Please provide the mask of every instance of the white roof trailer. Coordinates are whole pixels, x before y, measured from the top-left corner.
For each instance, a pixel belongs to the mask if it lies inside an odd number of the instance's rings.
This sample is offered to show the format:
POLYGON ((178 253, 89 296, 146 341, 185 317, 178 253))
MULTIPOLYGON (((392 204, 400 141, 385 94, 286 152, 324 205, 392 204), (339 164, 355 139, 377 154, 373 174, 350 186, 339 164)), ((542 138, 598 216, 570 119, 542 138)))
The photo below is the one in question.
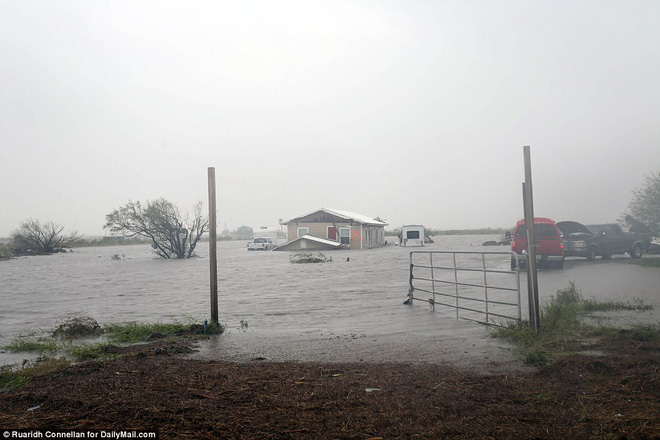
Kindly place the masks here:
POLYGON ((401 228, 400 243, 403 246, 424 246, 425 236, 424 227, 421 225, 405 225, 401 228))

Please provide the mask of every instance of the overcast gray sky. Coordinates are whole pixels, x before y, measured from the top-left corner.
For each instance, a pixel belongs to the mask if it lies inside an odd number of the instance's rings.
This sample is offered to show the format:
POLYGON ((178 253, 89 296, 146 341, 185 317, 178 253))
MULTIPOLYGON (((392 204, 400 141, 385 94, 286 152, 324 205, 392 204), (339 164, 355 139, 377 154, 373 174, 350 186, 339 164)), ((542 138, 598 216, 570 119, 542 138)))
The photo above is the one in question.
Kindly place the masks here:
POLYGON ((393 227, 416 222, 435 229, 509 227, 522 215, 523 145, 531 145, 536 215, 588 223, 615 221, 627 207, 634 188, 643 184, 643 175, 660 169, 660 1, 180 1, 0 0, 0 236, 6 236, 27 218, 56 222, 88 235, 102 234, 106 214, 128 202, 166 197, 185 210, 201 199, 207 207, 207 167, 216 167, 219 229, 267 225, 326 207, 387 219, 393 227))

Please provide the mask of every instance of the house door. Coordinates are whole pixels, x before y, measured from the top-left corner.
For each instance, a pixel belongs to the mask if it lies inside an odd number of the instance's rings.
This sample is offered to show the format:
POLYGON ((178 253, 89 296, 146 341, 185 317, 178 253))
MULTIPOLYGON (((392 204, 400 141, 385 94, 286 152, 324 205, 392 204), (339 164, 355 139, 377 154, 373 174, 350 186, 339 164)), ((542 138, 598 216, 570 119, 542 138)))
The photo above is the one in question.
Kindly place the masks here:
POLYGON ((327 229, 327 238, 331 240, 335 240, 336 242, 337 236, 337 231, 335 227, 333 226, 328 226, 327 229))

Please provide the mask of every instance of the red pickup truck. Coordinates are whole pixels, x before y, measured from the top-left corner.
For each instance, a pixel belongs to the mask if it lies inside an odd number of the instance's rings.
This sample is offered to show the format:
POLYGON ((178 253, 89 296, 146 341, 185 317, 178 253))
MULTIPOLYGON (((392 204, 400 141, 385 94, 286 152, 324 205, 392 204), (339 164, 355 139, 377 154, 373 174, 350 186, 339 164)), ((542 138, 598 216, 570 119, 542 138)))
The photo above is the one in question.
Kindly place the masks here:
MULTIPOLYGON (((564 249, 562 236, 554 221, 548 218, 540 217, 535 217, 534 222, 534 227, 536 246, 536 256, 539 267, 549 267, 554 266, 558 268, 563 268, 564 258, 564 249)), ((524 219, 518 221, 514 229, 511 245, 511 250, 516 253, 511 262, 511 269, 515 270, 526 266, 527 250, 527 230, 524 219)))

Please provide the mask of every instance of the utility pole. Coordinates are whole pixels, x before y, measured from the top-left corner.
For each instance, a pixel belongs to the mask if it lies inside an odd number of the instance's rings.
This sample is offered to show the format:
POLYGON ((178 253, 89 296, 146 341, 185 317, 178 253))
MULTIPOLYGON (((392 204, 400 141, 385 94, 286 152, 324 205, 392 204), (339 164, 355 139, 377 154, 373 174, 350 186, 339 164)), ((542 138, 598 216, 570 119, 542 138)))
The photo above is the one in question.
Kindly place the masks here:
POLYGON ((209 209, 209 250, 210 272, 210 297, 211 319, 212 324, 219 324, 218 311, 218 292, 217 263, 216 208, 216 196, 215 171, 215 167, 208 167, 208 174, 209 209))
POLYGON ((536 237, 534 223, 533 193, 530 148, 528 145, 523 147, 524 153, 525 181, 523 185, 524 218, 527 232, 527 273, 528 291, 529 313, 530 324, 535 331, 539 331, 540 321, 538 287, 536 256, 536 237))

